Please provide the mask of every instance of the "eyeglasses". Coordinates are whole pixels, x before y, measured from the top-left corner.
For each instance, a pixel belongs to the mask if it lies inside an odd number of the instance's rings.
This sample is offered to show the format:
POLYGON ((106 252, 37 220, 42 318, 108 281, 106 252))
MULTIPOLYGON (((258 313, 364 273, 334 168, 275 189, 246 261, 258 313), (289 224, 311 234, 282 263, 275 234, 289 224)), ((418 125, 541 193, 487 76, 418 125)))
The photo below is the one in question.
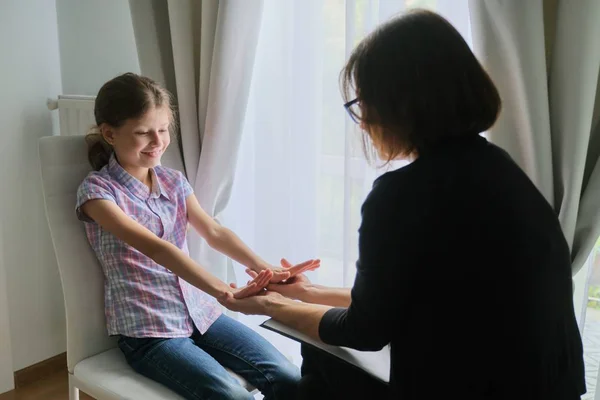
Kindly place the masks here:
POLYGON ((358 124, 361 122, 361 118, 360 101, 357 97, 355 99, 348 102, 344 104, 344 107, 350 116, 353 121, 358 124))

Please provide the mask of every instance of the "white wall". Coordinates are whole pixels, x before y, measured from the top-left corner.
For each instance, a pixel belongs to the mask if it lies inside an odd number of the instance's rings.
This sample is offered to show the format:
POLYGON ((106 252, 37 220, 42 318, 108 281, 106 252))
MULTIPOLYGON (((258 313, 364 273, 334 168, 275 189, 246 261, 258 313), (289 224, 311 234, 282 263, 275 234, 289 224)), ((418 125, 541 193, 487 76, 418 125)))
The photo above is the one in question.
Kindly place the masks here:
POLYGON ((62 290, 48 229, 43 205, 37 149, 38 138, 52 134, 56 127, 52 114, 46 107, 46 99, 62 92, 55 2, 51 0, 2 0, 0 16, 0 135, 0 180, 1 184, 0 233, 1 246, 0 265, 6 277, 13 369, 17 370, 65 351, 65 323, 62 290))
MULTIPOLYGON (((12 389, 14 385, 13 376, 13 370, 11 346, 9 323, 9 316, 8 297, 6 291, 6 276, 4 268, 2 255, 3 255, 1 234, 0 230, 0 393, 8 391, 12 389)), ((0 199, 0 210, 3 204, 0 199)))
POLYGON ((63 94, 96 95, 102 84, 117 75, 126 72, 132 72, 139 73, 140 70, 128 0, 56 0, 57 13, 60 43, 60 56, 62 71, 63 94))
POLYGON ((63 296, 43 206, 37 151, 37 142, 41 136, 58 134, 57 113, 48 111, 45 104, 47 98, 54 98, 60 94, 80 94, 95 95, 102 84, 113 76, 127 71, 140 72, 128 0, 1 0, 0 21, 0 145, 0 180, 3 188, 0 192, 0 394, 12 386, 12 371, 21 369, 65 351, 66 345, 63 296))

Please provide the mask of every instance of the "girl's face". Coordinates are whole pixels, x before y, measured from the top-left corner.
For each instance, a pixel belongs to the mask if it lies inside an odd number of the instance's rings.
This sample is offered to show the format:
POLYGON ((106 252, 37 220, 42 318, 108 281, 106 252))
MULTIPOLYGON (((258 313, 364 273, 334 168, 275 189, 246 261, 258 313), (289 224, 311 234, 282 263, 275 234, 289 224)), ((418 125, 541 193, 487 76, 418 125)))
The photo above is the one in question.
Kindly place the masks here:
POLYGON ((107 142, 112 145, 116 154, 118 160, 122 167, 129 171, 143 169, 152 168, 160 165, 161 158, 170 143, 170 135, 169 128, 172 116, 170 108, 162 106, 160 107, 153 107, 146 112, 143 116, 137 119, 128 119, 121 127, 117 128, 107 127, 103 129, 103 134, 107 142))

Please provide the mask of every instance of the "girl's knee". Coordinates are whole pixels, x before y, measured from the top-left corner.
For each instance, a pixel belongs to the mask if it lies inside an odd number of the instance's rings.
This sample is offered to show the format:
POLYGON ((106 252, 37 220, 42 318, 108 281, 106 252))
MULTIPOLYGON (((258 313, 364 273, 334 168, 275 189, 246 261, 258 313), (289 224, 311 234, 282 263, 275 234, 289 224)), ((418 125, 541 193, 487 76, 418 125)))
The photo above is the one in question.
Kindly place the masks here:
POLYGON ((293 363, 287 363, 280 365, 275 374, 272 384, 276 399, 294 399, 296 394, 301 377, 300 371, 293 363))
POLYGON ((288 363, 286 366, 282 366, 280 375, 279 380, 283 383, 293 385, 297 385, 301 378, 301 374, 299 369, 293 363, 288 363))

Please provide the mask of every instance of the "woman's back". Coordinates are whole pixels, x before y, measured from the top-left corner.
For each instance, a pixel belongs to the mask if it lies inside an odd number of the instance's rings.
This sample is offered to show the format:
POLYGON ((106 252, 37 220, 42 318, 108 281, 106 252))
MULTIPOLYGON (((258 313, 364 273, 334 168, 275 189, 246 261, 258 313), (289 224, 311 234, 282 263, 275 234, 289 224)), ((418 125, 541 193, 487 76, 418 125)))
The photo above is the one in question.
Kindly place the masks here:
POLYGON ((376 245, 382 268, 385 257, 389 277, 387 295, 391 301, 401 303, 396 310, 397 327, 392 339, 394 391, 416 399, 425 394, 458 394, 465 398, 509 398, 548 399, 564 386, 560 399, 583 392, 585 388, 581 342, 573 311, 570 260, 570 253, 554 211, 527 177, 503 151, 480 137, 445 141, 424 153, 411 165, 383 176, 377 183, 365 206, 376 210, 381 217, 377 236, 361 234, 361 263, 373 265, 372 261, 362 259, 370 242, 386 240, 388 246, 376 245))

